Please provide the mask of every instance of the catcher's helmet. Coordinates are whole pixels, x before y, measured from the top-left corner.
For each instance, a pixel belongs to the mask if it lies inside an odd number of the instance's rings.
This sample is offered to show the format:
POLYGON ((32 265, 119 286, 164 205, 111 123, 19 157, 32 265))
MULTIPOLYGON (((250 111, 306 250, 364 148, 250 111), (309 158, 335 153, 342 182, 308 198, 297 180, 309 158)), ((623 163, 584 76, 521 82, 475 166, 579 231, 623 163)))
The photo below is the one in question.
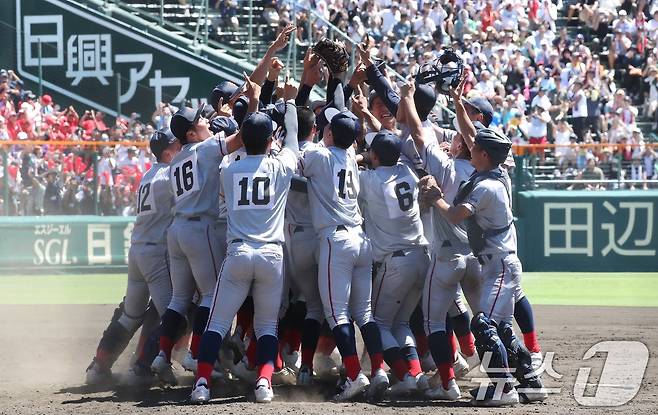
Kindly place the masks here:
POLYGON ((434 82, 437 92, 444 94, 448 94, 450 88, 454 88, 458 85, 464 69, 463 59, 452 49, 446 49, 442 55, 434 62, 423 64, 415 78, 418 84, 424 84, 434 82))

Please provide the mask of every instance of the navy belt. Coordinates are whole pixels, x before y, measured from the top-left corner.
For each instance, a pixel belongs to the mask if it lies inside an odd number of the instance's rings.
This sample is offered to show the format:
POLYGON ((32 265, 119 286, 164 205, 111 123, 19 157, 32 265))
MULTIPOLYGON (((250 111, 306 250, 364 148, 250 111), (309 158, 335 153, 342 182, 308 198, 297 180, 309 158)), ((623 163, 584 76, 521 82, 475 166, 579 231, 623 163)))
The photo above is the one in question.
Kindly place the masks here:
POLYGON ((197 222, 201 221, 201 217, 199 216, 193 216, 191 217, 187 217, 187 220, 190 221, 197 221, 197 222))
MULTIPOLYGON (((233 239, 228 242, 228 244, 237 243, 241 243, 246 242, 246 241, 240 238, 236 238, 238 239, 233 239)), ((281 243, 279 242, 267 242, 264 244, 270 244, 281 245, 281 243)))
POLYGON ((145 245, 148 246, 156 246, 159 244, 152 242, 146 242, 145 245))
POLYGON ((394 252, 393 251, 392 257, 402 257, 406 256, 406 254, 403 250, 399 250, 394 252))
MULTIPOLYGON (((491 260, 493 257, 493 255, 491 254, 483 254, 478 256, 478 262, 482 265, 484 265, 485 259, 491 260)), ((506 254, 510 255, 516 253, 516 251, 507 251, 506 254)))

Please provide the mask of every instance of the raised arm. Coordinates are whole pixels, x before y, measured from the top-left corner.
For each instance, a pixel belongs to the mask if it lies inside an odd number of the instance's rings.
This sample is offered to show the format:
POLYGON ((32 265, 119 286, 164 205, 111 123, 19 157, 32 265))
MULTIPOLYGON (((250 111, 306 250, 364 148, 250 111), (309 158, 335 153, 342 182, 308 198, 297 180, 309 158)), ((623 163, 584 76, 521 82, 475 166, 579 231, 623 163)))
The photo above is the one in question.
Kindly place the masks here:
POLYGON ((296 161, 299 155, 298 136, 298 130, 297 111, 294 99, 297 94, 297 88, 288 80, 284 87, 284 98, 286 101, 286 108, 284 117, 285 135, 283 143, 283 148, 288 149, 294 153, 296 161))
POLYGON ((414 81, 411 81, 401 87, 401 91, 402 97, 400 103, 400 109, 406 121, 406 123, 410 130, 410 134, 419 152, 425 147, 426 141, 424 137, 424 130, 422 126, 422 123, 416 109, 413 97, 415 92, 415 85, 414 81))
POLYGON ((297 29, 293 26, 288 24, 277 37, 274 42, 270 45, 265 54, 251 74, 250 79, 261 86, 264 82, 267 75, 268 69, 272 59, 276 53, 286 47, 289 41, 291 34, 297 29))
POLYGON ((469 69, 465 68, 457 88, 451 88, 449 92, 454 102, 456 116, 460 132, 469 150, 472 150, 476 133, 475 127, 466 112, 462 99, 464 86, 469 73, 469 69))
POLYGON ((394 91, 386 78, 379 70, 370 56, 370 52, 366 44, 361 43, 356 47, 362 63, 365 67, 365 71, 367 79, 371 86, 382 100, 391 114, 396 115, 400 101, 400 96, 394 91))

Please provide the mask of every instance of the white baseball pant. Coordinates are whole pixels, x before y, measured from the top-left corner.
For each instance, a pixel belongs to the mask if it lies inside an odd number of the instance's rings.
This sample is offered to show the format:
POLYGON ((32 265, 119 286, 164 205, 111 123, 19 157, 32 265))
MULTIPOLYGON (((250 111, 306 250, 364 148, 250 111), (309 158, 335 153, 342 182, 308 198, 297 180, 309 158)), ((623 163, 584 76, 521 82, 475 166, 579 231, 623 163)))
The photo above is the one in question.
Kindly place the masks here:
POLYGON ((350 323, 350 316, 359 327, 373 321, 371 310, 372 272, 372 252, 370 242, 368 238, 360 227, 340 226, 334 229, 325 229, 319 235, 318 284, 325 317, 331 329, 337 326, 350 323))
POLYGON ((318 286, 318 236, 312 227, 305 227, 294 225, 286 225, 286 237, 289 271, 288 275, 292 278, 292 283, 303 297, 306 303, 306 319, 312 319, 322 323, 323 319, 323 309, 318 286))
POLYGON ((170 262, 173 293, 169 308, 184 316, 197 289, 200 297, 199 307, 210 307, 220 267, 225 255, 226 224, 216 221, 209 217, 197 217, 192 220, 180 217, 176 217, 168 230, 167 239, 170 262))
POLYGON ((473 311, 479 309, 478 289, 481 276, 481 269, 477 259, 471 254, 454 253, 446 249, 442 249, 432 254, 432 260, 428 270, 423 293, 423 312, 425 319, 424 327, 427 335, 439 331, 446 331, 446 317, 451 309, 461 311, 465 310, 459 294, 461 283, 466 293, 466 286, 470 295, 466 296, 473 311))
POLYGON ((421 297, 429 263, 429 256, 425 247, 417 247, 388 254, 378 268, 373 285, 373 296, 372 305, 374 318, 380 328, 383 350, 387 350, 394 347, 415 347, 415 341, 409 324, 409 320, 421 297))
POLYGON ((490 319, 497 323, 505 322, 512 323, 515 303, 522 293, 520 283, 521 281, 522 269, 521 263, 516 254, 505 253, 491 255, 485 254, 479 256, 483 263, 482 268, 483 281, 480 307, 480 311, 484 312, 490 319))
POLYGON ((159 315, 162 316, 170 302, 172 294, 172 287, 169 269, 169 262, 167 256, 167 244, 132 244, 129 250, 128 261, 128 279, 124 303, 124 312, 118 320, 120 324, 128 330, 133 331, 141 324, 142 318, 148 307, 149 297, 152 299, 159 315))
POLYGON ((279 311, 284 283, 283 272, 283 251, 281 245, 273 243, 260 243, 241 241, 230 243, 228 247, 225 261, 222 265, 217 285, 215 290, 209 320, 205 331, 217 332, 224 338, 230 329, 234 317, 247 296, 251 292, 254 304, 254 331, 257 338, 266 335, 276 336, 279 311))

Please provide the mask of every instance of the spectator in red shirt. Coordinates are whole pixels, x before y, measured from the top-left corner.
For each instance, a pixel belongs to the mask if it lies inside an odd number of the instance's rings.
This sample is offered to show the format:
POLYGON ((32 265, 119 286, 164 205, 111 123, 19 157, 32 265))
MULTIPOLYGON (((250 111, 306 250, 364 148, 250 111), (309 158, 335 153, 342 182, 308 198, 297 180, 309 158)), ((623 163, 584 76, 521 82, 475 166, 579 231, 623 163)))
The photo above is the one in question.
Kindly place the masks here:
POLYGON ((491 1, 487 1, 486 5, 481 14, 481 29, 484 33, 488 27, 492 27, 497 17, 497 13, 493 10, 493 6, 491 1))

